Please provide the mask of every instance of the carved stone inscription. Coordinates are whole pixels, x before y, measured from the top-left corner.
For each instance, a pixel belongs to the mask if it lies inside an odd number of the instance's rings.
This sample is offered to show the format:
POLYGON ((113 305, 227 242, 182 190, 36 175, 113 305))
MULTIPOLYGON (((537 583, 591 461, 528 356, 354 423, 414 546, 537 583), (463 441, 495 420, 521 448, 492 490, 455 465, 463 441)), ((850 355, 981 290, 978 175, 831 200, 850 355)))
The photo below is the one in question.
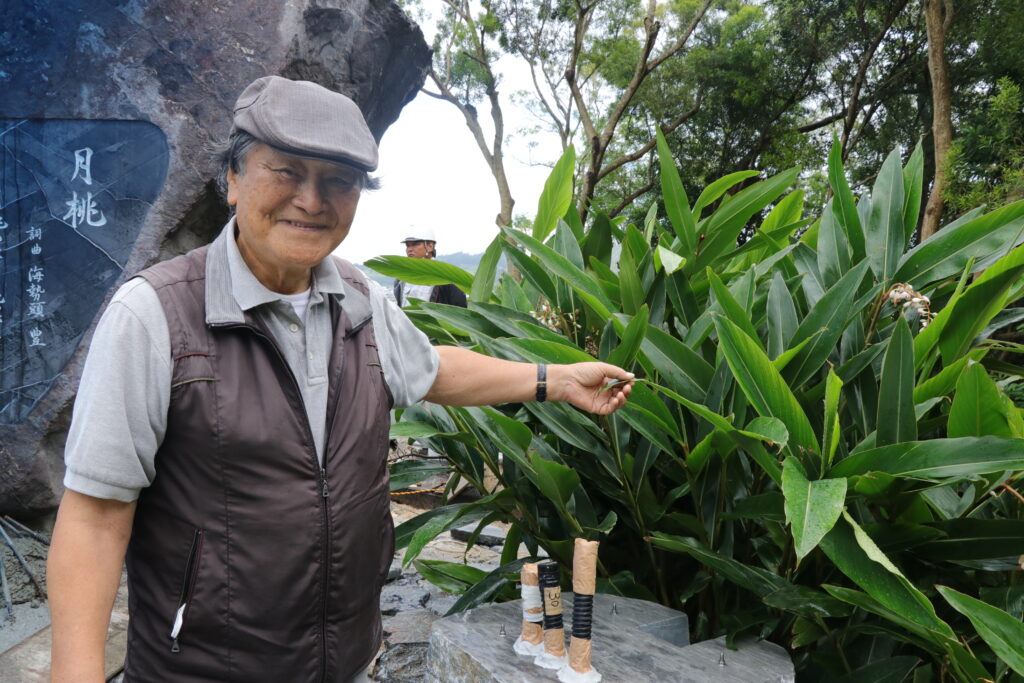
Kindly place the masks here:
POLYGON ((127 260, 146 217, 165 180, 169 159, 166 138, 159 128, 144 121, 30 120, 0 120, 0 426, 23 422, 61 373, 114 283, 122 276, 127 260))

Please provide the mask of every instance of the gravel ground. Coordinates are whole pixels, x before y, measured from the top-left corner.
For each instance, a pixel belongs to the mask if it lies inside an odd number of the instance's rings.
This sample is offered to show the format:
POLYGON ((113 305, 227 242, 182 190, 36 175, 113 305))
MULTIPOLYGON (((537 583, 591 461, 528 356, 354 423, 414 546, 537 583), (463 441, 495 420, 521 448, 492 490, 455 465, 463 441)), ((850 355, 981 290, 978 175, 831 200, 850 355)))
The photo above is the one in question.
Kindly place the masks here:
MULTIPOLYGON (((4 599, 0 593, 0 654, 50 623, 49 613, 30 577, 4 539, 0 535, 0 554, 11 600, 13 604, 13 615, 8 612, 4 599)), ((46 586, 45 566, 47 546, 32 538, 24 535, 17 535, 8 528, 4 528, 45 592, 46 586)))

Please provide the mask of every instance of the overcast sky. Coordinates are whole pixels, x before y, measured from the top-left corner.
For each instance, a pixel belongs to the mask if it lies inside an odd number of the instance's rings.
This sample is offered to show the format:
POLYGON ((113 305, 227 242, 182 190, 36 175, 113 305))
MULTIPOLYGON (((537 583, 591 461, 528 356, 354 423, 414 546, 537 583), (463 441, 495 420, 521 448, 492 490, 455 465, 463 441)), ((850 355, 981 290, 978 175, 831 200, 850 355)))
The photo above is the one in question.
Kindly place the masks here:
MULTIPOLYGON (((421 93, 403 109, 399 119, 385 132, 380 145, 380 164, 377 173, 383 188, 362 195, 351 232, 336 253, 357 264, 380 254, 405 254, 400 240, 417 227, 431 227, 437 237, 439 255, 461 251, 471 253, 482 252, 498 232, 494 219, 500 208, 495 181, 459 111, 454 106, 421 93)), ((530 164, 532 153, 536 161, 552 164, 561 152, 553 135, 532 151, 524 139, 516 135, 517 128, 535 124, 523 109, 512 105, 509 98, 515 90, 529 87, 528 73, 516 69, 516 64, 503 59, 499 66, 504 75, 498 89, 503 103, 506 137, 505 165, 515 203, 514 213, 534 217, 538 198, 551 168, 530 164)), ((478 114, 485 125, 491 121, 486 104, 480 105, 478 114)))

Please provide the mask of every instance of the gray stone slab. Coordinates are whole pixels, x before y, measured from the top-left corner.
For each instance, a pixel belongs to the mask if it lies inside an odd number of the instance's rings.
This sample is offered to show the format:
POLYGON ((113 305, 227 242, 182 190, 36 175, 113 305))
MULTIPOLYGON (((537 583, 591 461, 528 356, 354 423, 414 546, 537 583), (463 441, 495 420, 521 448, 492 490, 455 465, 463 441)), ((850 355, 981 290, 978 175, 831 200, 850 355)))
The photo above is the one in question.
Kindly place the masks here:
MULTIPOLYGON (((654 603, 608 595, 596 595, 592 662, 605 681, 669 681, 686 683, 792 683, 794 674, 792 663, 783 648, 767 642, 742 642, 738 651, 725 650, 724 638, 688 646, 688 622, 685 614, 654 603), (724 651, 725 665, 719 664, 724 651)), ((521 625, 521 601, 490 605, 439 620, 432 627, 426 666, 432 681, 448 683, 529 683, 541 681, 557 681, 557 672, 534 666, 532 658, 516 655, 512 649, 521 625)), ((564 593, 567 644, 571 615, 572 593, 564 593)))
MULTIPOLYGON (((492 525, 486 525, 477 538, 476 543, 481 545, 490 546, 499 546, 504 544, 506 536, 505 530, 499 527, 492 525)), ((453 528, 449 531, 453 539, 468 542, 470 538, 476 529, 477 524, 468 524, 460 527, 453 528)))
POLYGON ((425 644, 429 642, 431 626, 440 617, 435 613, 428 610, 417 610, 402 613, 389 617, 383 617, 383 629, 385 633, 385 639, 389 646, 399 644, 425 644))

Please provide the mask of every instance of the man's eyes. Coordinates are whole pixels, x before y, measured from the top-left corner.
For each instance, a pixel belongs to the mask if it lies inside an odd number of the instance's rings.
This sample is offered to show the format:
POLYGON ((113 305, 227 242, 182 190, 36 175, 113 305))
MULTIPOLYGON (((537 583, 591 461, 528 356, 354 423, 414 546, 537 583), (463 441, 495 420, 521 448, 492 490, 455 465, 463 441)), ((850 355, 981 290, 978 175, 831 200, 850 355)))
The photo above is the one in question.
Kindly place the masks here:
POLYGON ((288 168, 272 168, 273 172, 283 177, 293 178, 298 177, 298 174, 292 170, 288 168))

